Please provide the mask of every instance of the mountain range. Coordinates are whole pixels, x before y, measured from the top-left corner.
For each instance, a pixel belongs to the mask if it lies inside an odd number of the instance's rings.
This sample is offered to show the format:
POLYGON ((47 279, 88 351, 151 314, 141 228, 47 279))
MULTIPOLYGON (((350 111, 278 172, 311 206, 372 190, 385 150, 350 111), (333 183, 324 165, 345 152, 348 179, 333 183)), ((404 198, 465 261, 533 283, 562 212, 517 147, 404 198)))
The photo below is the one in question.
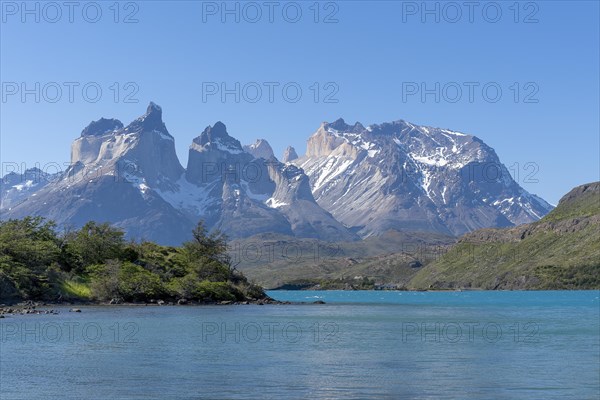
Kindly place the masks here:
POLYGON ((515 182, 492 148, 476 137, 451 130, 414 125, 402 120, 365 127, 359 123, 348 125, 341 119, 331 123, 324 122, 308 140, 306 154, 299 157, 294 148, 288 146, 280 162, 265 138, 244 146, 230 135, 222 121, 207 127, 191 142, 186 169, 181 164, 175 152, 174 139, 163 121, 161 107, 151 102, 144 114, 126 126, 119 120, 102 118, 89 124, 72 144, 70 166, 60 173, 51 174, 35 169, 11 172, 2 178, 0 211, 2 219, 39 215, 55 220, 62 227, 79 227, 89 220, 109 222, 123 229, 130 238, 152 240, 162 244, 177 245, 189 238, 189 232, 200 219, 211 229, 219 229, 234 239, 270 233, 299 238, 311 238, 329 242, 358 240, 392 231, 415 231, 457 236, 480 228, 513 226, 538 220, 552 210, 552 206, 540 198, 527 192, 515 182))

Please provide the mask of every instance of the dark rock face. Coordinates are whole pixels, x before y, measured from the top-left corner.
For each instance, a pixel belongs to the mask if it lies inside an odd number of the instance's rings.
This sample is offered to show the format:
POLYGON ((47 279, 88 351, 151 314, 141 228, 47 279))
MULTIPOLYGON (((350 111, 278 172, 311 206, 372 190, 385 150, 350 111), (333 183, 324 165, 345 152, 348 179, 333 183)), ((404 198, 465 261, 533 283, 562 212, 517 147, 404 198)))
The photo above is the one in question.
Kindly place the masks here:
POLYGON ((146 113, 141 117, 132 122, 126 129, 127 132, 158 131, 166 134, 170 136, 167 131, 166 126, 162 120, 162 108, 154 103, 152 101, 147 108, 146 113))
POLYGON ((235 151, 242 151, 242 147, 239 141, 228 135, 226 125, 219 121, 212 126, 207 126, 200 136, 196 137, 193 141, 193 143, 203 146, 210 145, 215 148, 225 149, 235 151))
POLYGON ((224 124, 218 121, 214 126, 207 127, 198 137, 194 138, 190 147, 186 175, 187 180, 198 185, 203 185, 218 179, 222 180, 231 179, 238 181, 242 175, 242 168, 248 168, 254 157, 243 151, 240 142, 229 135, 224 124))
POLYGON ((340 131, 359 134, 364 132, 365 128, 360 122, 357 122, 353 125, 347 125, 343 118, 340 118, 335 121, 331 123, 327 123, 328 126, 335 130, 340 131))
POLYGON ((122 122, 116 119, 109 119, 101 118, 100 120, 91 122, 86 128, 82 131, 81 136, 100 136, 123 128, 122 122))

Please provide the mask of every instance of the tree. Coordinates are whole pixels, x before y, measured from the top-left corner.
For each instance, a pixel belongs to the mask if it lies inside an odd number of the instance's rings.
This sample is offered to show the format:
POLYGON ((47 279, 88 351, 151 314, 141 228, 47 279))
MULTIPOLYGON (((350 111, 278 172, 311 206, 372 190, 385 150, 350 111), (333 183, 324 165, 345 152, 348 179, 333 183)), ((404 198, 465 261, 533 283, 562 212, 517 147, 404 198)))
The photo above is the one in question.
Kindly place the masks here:
MULTIPOLYGON (((21 220, 12 220, 0 222, 0 273, 4 276, 3 280, 6 286, 9 281, 23 298, 40 298, 48 295, 51 290, 51 284, 48 279, 47 270, 59 260, 60 252, 59 240, 54 230, 56 224, 41 217, 27 217, 21 220)), ((14 294, 11 289, 8 294, 0 293, 0 297, 8 296, 14 294)))
POLYGON ((20 264, 35 272, 41 272, 49 265, 58 260, 60 252, 59 241, 54 231, 55 225, 53 221, 47 221, 41 217, 27 217, 21 220, 11 220, 0 223, 0 255, 8 256, 14 263, 20 264))
POLYGON ((196 274, 199 280, 223 281, 227 281, 231 274, 231 259, 227 252, 227 236, 218 231, 213 232, 209 234, 203 222, 204 221, 200 221, 192 232, 193 240, 185 243, 183 248, 192 269, 196 274))
POLYGON ((72 233, 66 238, 66 246, 76 253, 82 268, 95 264, 101 264, 110 259, 120 259, 123 255, 125 243, 124 238, 124 232, 105 223, 100 224, 90 221, 83 226, 80 230, 72 233))
POLYGON ((184 247, 192 258, 206 257, 223 262, 228 262, 227 245, 227 236, 219 231, 208 233, 203 221, 199 221, 197 225, 192 232, 193 240, 184 244, 184 247))

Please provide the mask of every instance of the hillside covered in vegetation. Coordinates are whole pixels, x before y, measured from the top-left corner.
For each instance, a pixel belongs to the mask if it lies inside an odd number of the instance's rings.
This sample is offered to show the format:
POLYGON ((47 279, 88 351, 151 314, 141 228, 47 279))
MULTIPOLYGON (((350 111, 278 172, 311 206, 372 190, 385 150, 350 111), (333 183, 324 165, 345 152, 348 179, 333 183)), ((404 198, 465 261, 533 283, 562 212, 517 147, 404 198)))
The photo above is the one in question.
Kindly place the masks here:
POLYGON ((234 267, 228 254, 226 238, 219 233, 209 234, 201 222, 190 234, 191 240, 180 247, 164 247, 151 242, 136 243, 125 241, 123 232, 107 224, 89 222, 81 229, 58 233, 55 224, 40 217, 28 217, 18 220, 0 221, 0 302, 11 302, 23 300, 50 301, 82 301, 118 303, 125 302, 153 302, 168 301, 189 302, 246 301, 266 298, 262 288, 252 284, 234 267))
POLYGON ((485 289, 600 289, 600 181, 576 187, 563 197, 556 208, 539 221, 507 229, 483 229, 464 235, 452 249, 438 260, 426 266, 411 280, 409 287, 420 289, 451 289, 462 288, 485 289))

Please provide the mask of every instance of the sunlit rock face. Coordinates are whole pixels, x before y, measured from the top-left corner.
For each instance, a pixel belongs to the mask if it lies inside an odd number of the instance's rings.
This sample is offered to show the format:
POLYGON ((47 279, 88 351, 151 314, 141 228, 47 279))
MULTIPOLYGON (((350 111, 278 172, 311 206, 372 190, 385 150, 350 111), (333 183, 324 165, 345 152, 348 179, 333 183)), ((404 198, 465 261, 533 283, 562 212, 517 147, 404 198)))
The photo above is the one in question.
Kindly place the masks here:
POLYGON ((250 154, 256 158, 262 158, 268 160, 275 157, 273 150, 269 143, 264 139, 258 139, 252 144, 243 146, 244 151, 250 154))

